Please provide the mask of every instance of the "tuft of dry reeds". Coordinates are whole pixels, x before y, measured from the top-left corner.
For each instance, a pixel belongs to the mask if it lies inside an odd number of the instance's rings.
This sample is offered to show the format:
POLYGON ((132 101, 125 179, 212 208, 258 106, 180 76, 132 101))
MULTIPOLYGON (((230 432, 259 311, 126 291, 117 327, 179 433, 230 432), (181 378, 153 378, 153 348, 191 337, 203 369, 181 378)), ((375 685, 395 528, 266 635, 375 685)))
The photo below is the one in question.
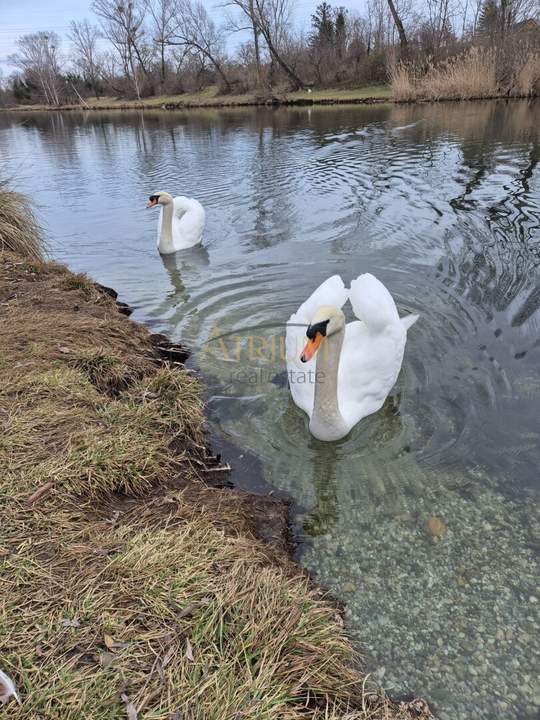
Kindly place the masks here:
POLYGON ((0 250, 6 250, 14 252, 23 257, 39 260, 43 258, 43 247, 41 230, 29 202, 26 197, 9 189, 7 182, 0 180, 0 250))
POLYGON ((493 50, 474 47, 468 51, 437 66, 431 65, 421 82, 422 93, 430 99, 453 98, 459 99, 491 97, 497 93, 497 85, 495 71, 495 59, 493 50))
POLYGON ((418 98, 418 90, 414 80, 411 65, 403 62, 399 62, 390 68, 390 79, 392 90, 393 98, 400 101, 409 102, 418 98))
POLYGON ((304 576, 279 546, 271 547, 260 539, 256 516, 268 523, 272 501, 208 485, 201 389, 196 379, 177 365, 160 362, 147 331, 119 313, 113 300, 83 276, 74 276, 61 267, 0 252, 0 437, 0 577, 0 651, 2 668, 15 682, 23 703, 6 708, 13 720, 135 719, 232 720, 409 720, 431 717, 428 710, 390 702, 359 670, 336 607, 304 576))
POLYGON ((540 95, 540 53, 530 53, 517 75, 516 83, 519 93, 523 96, 528 96, 532 97, 540 95))
POLYGON ((431 61, 426 64, 413 61, 406 63, 402 62, 391 67, 389 72, 394 100, 401 101, 457 99, 462 100, 488 98, 512 95, 522 96, 539 94, 540 90, 540 56, 534 53, 526 55, 521 66, 516 70, 514 82, 511 87, 503 87, 498 84, 496 70, 497 65, 496 51, 490 48, 473 47, 463 53, 436 64, 431 61))

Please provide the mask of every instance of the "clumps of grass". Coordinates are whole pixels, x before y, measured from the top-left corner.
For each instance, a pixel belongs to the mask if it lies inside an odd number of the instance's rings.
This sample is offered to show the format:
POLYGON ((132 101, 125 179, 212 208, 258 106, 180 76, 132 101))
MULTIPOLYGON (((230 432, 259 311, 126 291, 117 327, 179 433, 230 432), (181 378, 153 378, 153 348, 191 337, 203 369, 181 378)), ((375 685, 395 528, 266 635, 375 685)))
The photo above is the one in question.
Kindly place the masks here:
MULTIPOLYGON (((269 563, 262 544, 249 537, 230 538, 201 519, 167 529, 148 531, 131 516, 130 523, 97 521, 90 525, 70 526, 66 514, 54 516, 48 529, 45 516, 33 522, 33 542, 23 556, 16 552, 2 558, 6 604, 0 634, 0 646, 10 649, 2 656, 22 695, 23 705, 10 709, 13 720, 33 720, 37 713, 64 720, 86 717, 113 719, 126 718, 125 702, 129 700, 138 716, 166 720, 176 715, 188 720, 245 718, 253 720, 300 720, 304 718, 342 718, 355 706, 366 708, 347 717, 375 719, 409 717, 397 711, 374 691, 363 686, 361 676, 352 669, 353 656, 336 613, 304 577, 269 563)), ((23 537, 8 537, 9 549, 21 542, 23 537)))
POLYGON ((66 290, 78 290, 87 301, 99 302, 104 296, 103 292, 83 273, 74 274, 68 273, 63 276, 59 285, 60 288, 66 290))
POLYGON ((5 181, 0 183, 0 250, 14 252, 22 257, 37 260, 43 259, 43 246, 41 230, 29 202, 26 197, 9 189, 8 185, 5 181))
POLYGON ((131 386, 135 381, 141 377, 139 370, 123 362, 122 359, 101 349, 92 349, 73 354, 75 355, 68 359, 72 366, 84 373, 90 381, 99 391, 112 396, 117 396, 131 386))
POLYGON ((158 369, 153 377, 135 381, 129 390, 118 396, 111 396, 91 382, 85 370, 65 368, 33 376, 15 388, 7 386, 8 396, 0 396, 5 414, 5 440, 11 443, 11 452, 6 460, 4 483, 12 485, 14 494, 30 494, 52 479, 58 492, 104 498, 115 492, 139 494, 169 483, 179 474, 193 477, 187 451, 203 441, 203 417, 199 386, 194 378, 177 372, 173 381, 168 368, 158 369), (171 452, 171 444, 176 440, 184 449, 184 455, 171 452), (166 400, 161 401, 160 390, 166 394, 166 400))

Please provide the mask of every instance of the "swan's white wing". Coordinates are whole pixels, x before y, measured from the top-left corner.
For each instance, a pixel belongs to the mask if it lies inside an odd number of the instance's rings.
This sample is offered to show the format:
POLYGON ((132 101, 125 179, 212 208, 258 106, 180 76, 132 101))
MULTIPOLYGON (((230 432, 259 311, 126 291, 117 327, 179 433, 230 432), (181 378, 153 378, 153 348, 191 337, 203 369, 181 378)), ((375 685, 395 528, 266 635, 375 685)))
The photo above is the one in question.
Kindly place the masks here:
POLYGON ((378 330, 399 320, 398 312, 394 301, 388 289, 373 275, 367 273, 359 276, 351 282, 350 299, 356 317, 361 320, 372 330, 378 330))
POLYGON ((173 228, 173 240, 176 250, 191 247, 201 242, 206 220, 206 214, 204 209, 200 202, 195 199, 177 195, 174 199, 173 228))
POLYGON ((334 275, 323 282, 289 319, 286 329, 286 360, 289 385, 294 402, 311 417, 313 409, 314 387, 316 364, 316 357, 306 363, 300 362, 300 355, 306 342, 306 331, 316 310, 323 305, 333 305, 340 308, 344 305, 348 297, 348 291, 339 275, 334 275))
POLYGON ((399 320, 374 333, 365 323, 357 321, 347 325, 340 360, 338 379, 338 400, 341 413, 350 429, 364 417, 379 410, 395 383, 401 367, 406 339, 406 328, 399 320))
POLYGON ((406 340, 407 329, 415 322, 418 316, 410 315, 400 320, 394 300, 385 286, 371 274, 363 274, 351 283, 350 298, 354 312, 361 321, 347 324, 340 362, 338 378, 338 399, 341 412, 346 422, 351 428, 364 417, 379 410, 396 382, 401 368, 406 340))

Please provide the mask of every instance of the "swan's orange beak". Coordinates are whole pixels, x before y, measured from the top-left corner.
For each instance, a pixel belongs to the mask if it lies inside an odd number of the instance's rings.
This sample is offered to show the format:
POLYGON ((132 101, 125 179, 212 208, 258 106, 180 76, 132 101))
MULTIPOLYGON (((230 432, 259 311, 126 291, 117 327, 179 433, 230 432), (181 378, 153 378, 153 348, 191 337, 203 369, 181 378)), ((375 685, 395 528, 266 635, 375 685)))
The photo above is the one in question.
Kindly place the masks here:
POLYGON ((158 204, 158 203, 157 199, 149 199, 148 203, 147 203, 146 207, 149 208, 153 207, 158 204))
POLYGON ((314 356, 322 342, 323 336, 320 332, 316 332, 315 337, 309 340, 308 341, 301 355, 300 356, 300 360, 305 363, 311 360, 314 356))

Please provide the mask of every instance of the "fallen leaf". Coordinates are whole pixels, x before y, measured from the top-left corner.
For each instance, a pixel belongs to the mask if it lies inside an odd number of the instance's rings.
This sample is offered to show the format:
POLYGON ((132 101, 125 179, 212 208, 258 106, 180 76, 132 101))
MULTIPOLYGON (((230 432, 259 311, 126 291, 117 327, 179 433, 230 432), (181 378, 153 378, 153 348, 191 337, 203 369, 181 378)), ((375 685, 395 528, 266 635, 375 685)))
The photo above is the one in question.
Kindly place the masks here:
POLYGON ((186 638, 186 650, 185 654, 188 660, 193 661, 194 661, 193 651, 191 643, 189 639, 190 638, 186 638))
POLYGON ((58 351, 64 354, 68 354, 72 351, 70 349, 64 346, 58 346, 58 351))
POLYGON ((128 696, 124 692, 120 695, 122 700, 126 705, 127 720, 138 720, 138 716, 137 711, 134 705, 130 701, 128 696))
POLYGON ((108 649, 113 649, 115 641, 114 640, 111 636, 105 633, 103 637, 104 641, 104 643, 108 649))

